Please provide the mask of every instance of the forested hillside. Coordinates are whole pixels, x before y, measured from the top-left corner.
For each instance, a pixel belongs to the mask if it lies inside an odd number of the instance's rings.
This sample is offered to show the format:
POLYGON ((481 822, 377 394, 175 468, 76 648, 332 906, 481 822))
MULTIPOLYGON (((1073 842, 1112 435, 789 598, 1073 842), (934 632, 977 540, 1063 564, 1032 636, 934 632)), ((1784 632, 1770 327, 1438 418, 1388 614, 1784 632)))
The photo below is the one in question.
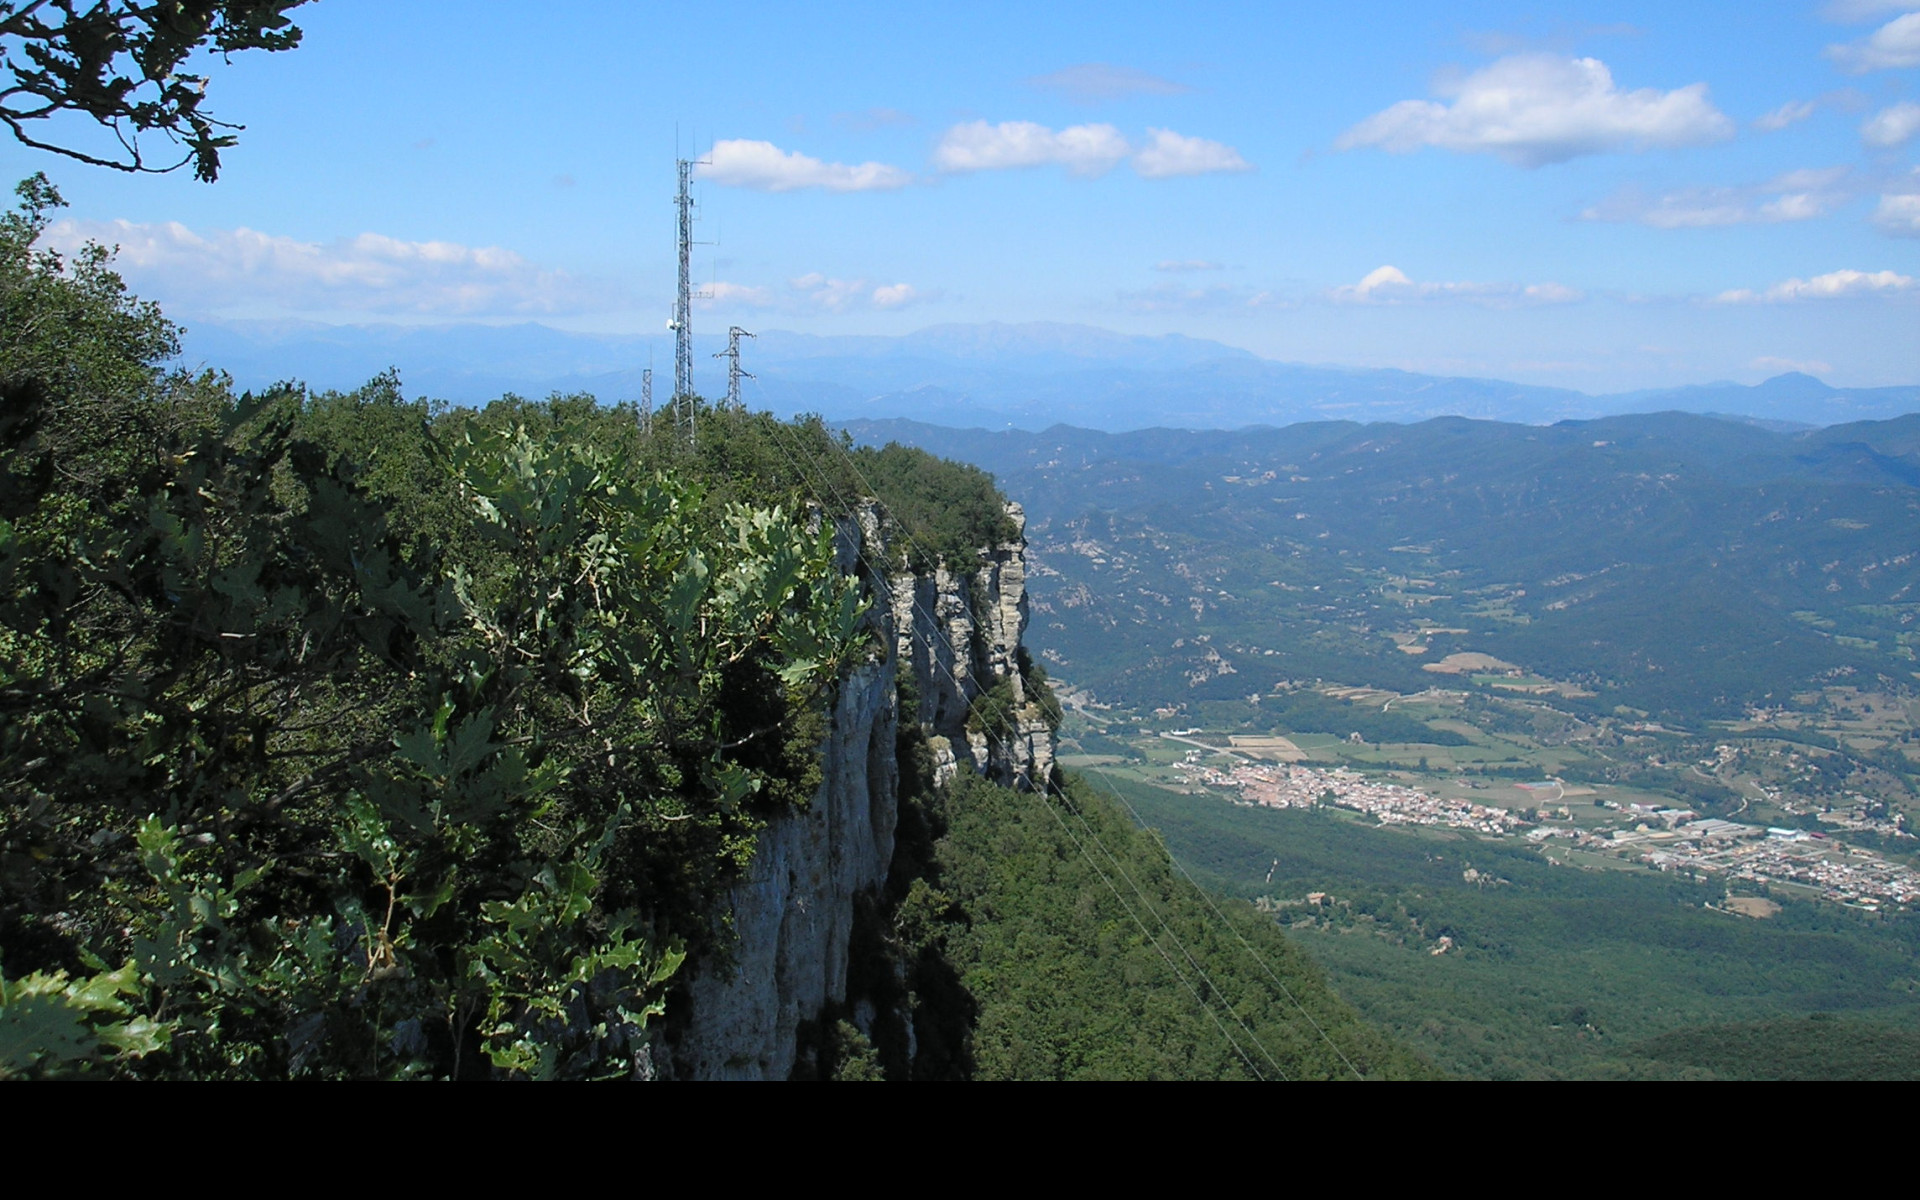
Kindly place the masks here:
POLYGON ((1725 419, 1669 413, 1533 426, 1444 418, 1409 426, 1325 422, 1227 433, 1156 430, 1118 436, 1061 427, 1042 434, 949 430, 888 421, 851 427, 862 440, 900 440, 986 467, 1025 499, 1038 560, 1057 574, 1036 585, 1037 643, 1069 677, 1108 700, 1158 704, 1245 696, 1284 679, 1332 678, 1412 691, 1438 682, 1429 667, 1455 652, 1481 652, 1595 693, 1588 706, 1603 713, 1621 704, 1683 720, 1738 714, 1836 678, 1912 672, 1920 565, 1909 535, 1920 515, 1919 416, 1784 434, 1725 419))
POLYGON ((940 802, 938 816, 945 828, 935 858, 939 896, 953 905, 928 927, 979 1007, 973 1039, 976 1078, 1348 1079, 1422 1077, 1437 1071, 1367 1026, 1330 989, 1304 952, 1244 902, 1216 902, 1178 876, 1158 838, 1138 828, 1123 807, 1091 785, 1078 781, 1058 797, 1030 797, 968 780, 940 802))

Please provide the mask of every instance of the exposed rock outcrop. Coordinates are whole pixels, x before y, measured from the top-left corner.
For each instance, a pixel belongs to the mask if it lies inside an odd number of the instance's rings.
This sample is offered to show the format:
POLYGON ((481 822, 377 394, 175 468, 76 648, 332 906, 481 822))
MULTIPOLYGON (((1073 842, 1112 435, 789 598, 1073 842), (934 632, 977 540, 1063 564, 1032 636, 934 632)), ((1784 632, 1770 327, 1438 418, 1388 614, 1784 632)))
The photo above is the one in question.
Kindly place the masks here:
MULTIPOLYGON (((1028 617, 1023 536, 984 550, 978 570, 956 575, 942 566, 929 575, 899 570, 878 512, 869 504, 836 524, 840 569, 864 574, 875 598, 867 616, 877 636, 874 657, 849 672, 838 688, 822 753, 823 783, 808 808, 773 821, 758 840, 748 877, 731 891, 727 903, 733 938, 730 960, 694 964, 678 1002, 669 1054, 672 1074, 680 1078, 782 1079, 795 1067, 799 1026, 845 1000, 856 899, 885 885, 899 816, 900 770, 895 751, 899 721, 916 720, 928 735, 939 783, 964 767, 1014 787, 1043 783, 1053 771, 1054 733, 1026 696, 1020 673, 1020 641, 1028 617), (1016 703, 1013 735, 992 737, 967 725, 973 700, 1005 682, 1016 703), (900 713, 897 700, 903 691, 918 698, 917 712, 900 713)), ((1017 531, 1024 529, 1024 512, 1008 504, 1017 531)))

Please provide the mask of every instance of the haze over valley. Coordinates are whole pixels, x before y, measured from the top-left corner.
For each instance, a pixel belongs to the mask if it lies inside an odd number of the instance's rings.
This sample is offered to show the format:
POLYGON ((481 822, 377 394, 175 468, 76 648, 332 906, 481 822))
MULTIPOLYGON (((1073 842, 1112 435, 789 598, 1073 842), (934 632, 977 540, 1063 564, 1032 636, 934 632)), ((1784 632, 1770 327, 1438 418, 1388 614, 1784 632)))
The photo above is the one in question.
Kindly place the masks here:
MULTIPOLYGON (((1836 389, 1804 373, 1788 372, 1749 386, 1725 381, 1602 395, 1489 379, 1271 361, 1222 343, 1179 335, 1127 335, 1080 324, 942 325, 903 335, 833 336, 762 330, 750 346, 753 404, 786 415, 810 411, 836 421, 903 417, 957 427, 1043 429, 1056 423, 1115 432, 1153 427, 1223 429, 1317 420, 1416 421, 1446 415, 1531 423, 1670 409, 1814 425, 1897 416, 1920 405, 1920 386, 1836 389)), ((396 369, 410 392, 464 404, 482 403, 508 391, 530 396, 587 391, 609 401, 638 400, 647 363, 671 364, 670 338, 571 334, 544 326, 343 326, 204 322, 188 328, 183 363, 220 366, 243 388, 263 388, 291 376, 314 387, 348 390, 383 370, 396 369)), ((726 339, 696 336, 696 385, 705 391, 725 391, 724 372, 711 361, 726 339)))

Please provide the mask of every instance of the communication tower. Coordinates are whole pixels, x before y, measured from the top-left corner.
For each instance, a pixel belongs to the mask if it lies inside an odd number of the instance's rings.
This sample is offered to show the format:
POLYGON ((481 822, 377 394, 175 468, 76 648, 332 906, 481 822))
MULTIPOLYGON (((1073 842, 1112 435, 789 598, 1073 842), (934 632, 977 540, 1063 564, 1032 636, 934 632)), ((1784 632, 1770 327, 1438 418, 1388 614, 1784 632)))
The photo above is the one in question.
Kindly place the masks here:
POLYGON ((694 204, 690 190, 692 167, 706 164, 706 160, 677 159, 678 187, 676 201, 678 217, 678 278, 674 316, 669 325, 676 335, 675 380, 672 405, 691 445, 694 438, 694 407, 691 401, 692 392, 691 303, 696 297, 691 282, 691 256, 693 241, 694 204))

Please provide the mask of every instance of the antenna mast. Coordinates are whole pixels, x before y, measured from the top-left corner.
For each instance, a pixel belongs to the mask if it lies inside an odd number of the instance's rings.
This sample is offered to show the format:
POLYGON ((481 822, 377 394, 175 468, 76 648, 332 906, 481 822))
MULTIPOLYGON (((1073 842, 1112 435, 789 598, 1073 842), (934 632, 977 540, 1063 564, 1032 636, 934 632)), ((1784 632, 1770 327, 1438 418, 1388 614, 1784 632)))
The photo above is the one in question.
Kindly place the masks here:
POLYGON ((675 385, 672 401, 679 422, 686 432, 689 445, 694 441, 694 408, 692 401, 691 303, 696 298, 708 298, 705 293, 694 293, 691 282, 691 258, 694 203, 690 193, 691 170, 696 165, 706 165, 708 160, 677 159, 678 185, 676 201, 678 216, 678 282, 674 316, 669 326, 676 334, 675 385))
POLYGON ((678 220, 678 286, 672 327, 676 334, 676 348, 674 398, 676 402, 691 393, 691 258, 693 215, 693 202, 690 194, 691 160, 677 159, 678 181, 677 202, 678 220))
POLYGON ((650 366, 642 370, 640 412, 640 423, 643 431, 650 431, 653 399, 653 368, 650 366))
POLYGON ((737 411, 744 408, 740 398, 740 381, 744 378, 755 378, 752 374, 740 369, 740 338, 756 336, 737 326, 730 326, 727 350, 715 353, 712 357, 729 359, 727 405, 737 411))

